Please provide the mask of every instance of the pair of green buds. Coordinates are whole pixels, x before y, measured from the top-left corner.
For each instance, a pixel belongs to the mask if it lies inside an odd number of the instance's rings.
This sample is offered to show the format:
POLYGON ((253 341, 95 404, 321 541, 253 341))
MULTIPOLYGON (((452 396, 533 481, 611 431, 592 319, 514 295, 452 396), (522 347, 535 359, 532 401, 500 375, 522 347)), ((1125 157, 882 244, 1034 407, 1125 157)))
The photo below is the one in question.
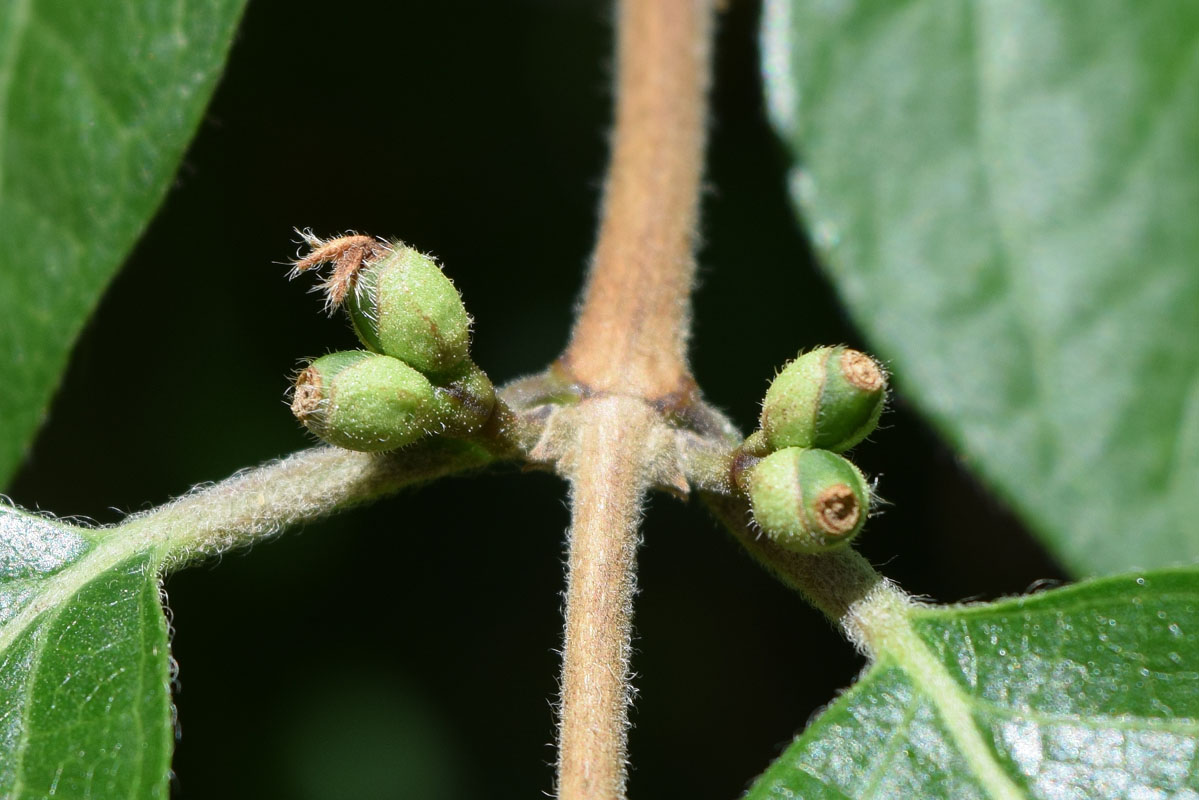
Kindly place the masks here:
POLYGON ((821 347, 800 356, 784 368, 767 390, 760 419, 761 429, 747 439, 741 450, 748 459, 759 459, 737 471, 736 483, 749 497, 755 520, 767 536, 788 550, 801 553, 817 553, 844 546, 859 533, 870 511, 870 490, 861 471, 839 453, 856 445, 876 427, 886 398, 886 375, 871 357, 846 347, 821 347))
POLYGON ((463 435, 478 429, 490 417, 495 401, 494 388, 485 374, 469 358, 471 320, 455 287, 431 258, 398 242, 388 244, 358 236, 318 244, 313 254, 297 263, 297 272, 330 260, 337 264, 333 279, 326 284, 331 306, 344 305, 359 340, 368 350, 334 352, 312 361, 297 377, 291 409, 308 430, 330 444, 357 451, 385 451, 403 447, 432 434, 463 435))

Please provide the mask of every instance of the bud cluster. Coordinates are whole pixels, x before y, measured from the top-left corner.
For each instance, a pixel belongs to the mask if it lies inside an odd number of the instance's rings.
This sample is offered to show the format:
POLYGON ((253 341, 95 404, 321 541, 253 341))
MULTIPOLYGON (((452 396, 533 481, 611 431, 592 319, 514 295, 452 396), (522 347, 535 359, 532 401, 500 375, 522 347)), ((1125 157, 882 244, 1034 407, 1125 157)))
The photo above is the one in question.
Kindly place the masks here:
MULTIPOLYGON (((471 320, 455 287, 431 258, 400 243, 378 245, 379 258, 358 263, 337 285, 347 287, 341 301, 365 350, 334 352, 313 361, 297 376, 291 409, 308 430, 330 444, 358 451, 387 451, 408 445, 432 434, 464 435, 479 429, 491 415, 495 400, 494 386, 469 357, 471 320)), ((339 258, 330 245, 331 253, 327 258, 307 259, 313 263, 339 258)))
POLYGON ((760 420, 761 429, 746 440, 736 483, 748 495, 756 522, 766 535, 790 551, 814 554, 844 546, 858 534, 869 512, 870 490, 859 468, 839 454, 857 444, 876 427, 885 402, 887 383, 884 371, 870 356, 846 347, 821 347, 800 356, 781 371, 766 393, 760 420))

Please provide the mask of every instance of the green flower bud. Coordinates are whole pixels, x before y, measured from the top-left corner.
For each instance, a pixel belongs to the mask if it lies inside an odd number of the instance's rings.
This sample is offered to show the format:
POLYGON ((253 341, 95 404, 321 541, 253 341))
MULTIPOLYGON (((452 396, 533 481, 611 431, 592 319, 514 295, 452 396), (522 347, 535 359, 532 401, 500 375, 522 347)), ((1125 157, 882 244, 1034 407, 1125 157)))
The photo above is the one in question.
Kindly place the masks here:
POLYGON ((755 519, 765 534, 785 549, 802 553, 815 553, 843 546, 853 539, 863 526, 869 510, 869 494, 864 477, 852 463, 840 456, 825 450, 790 447, 774 452, 749 469, 745 481, 755 519))
POLYGON ((346 298, 346 306, 355 331, 365 346, 374 351, 398 358, 424 373, 440 373, 458 366, 469 354, 471 320, 456 289, 433 260, 411 248, 397 243, 392 251, 363 269, 357 276, 355 287, 346 298))
POLYGON ((430 427, 435 409, 434 388, 425 376, 398 359, 363 351, 331 353, 312 362, 297 378, 291 408, 295 416, 313 433, 330 444, 357 451, 385 451, 401 447, 423 438, 430 427))
POLYGON ((886 377, 879 365, 869 355, 844 347, 822 347, 802 355, 785 367, 772 383, 766 394, 760 419, 762 427, 772 448, 809 447, 841 452, 857 444, 875 428, 882 411, 886 392, 886 377))

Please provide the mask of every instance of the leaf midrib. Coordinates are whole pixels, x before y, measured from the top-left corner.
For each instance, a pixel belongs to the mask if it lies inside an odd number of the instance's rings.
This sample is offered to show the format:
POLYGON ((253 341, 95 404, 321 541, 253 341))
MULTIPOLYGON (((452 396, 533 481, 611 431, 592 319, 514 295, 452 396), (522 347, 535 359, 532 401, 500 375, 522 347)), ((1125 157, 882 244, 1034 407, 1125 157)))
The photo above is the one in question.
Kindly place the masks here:
MULTIPOLYGON (((120 564, 151 553, 157 545, 153 540, 134 536, 113 536, 85 554, 74 564, 44 579, 43 586, 18 614, 0 628, 0 654, 7 652, 22 635, 38 624, 42 625, 40 633, 45 634, 32 644, 32 656, 21 700, 21 726, 19 739, 12 754, 16 762, 10 766, 14 777, 13 796, 20 796, 24 783, 23 763, 29 746, 30 715, 42 658, 47 649, 49 632, 72 598, 120 564)), ((145 722, 140 707, 134 709, 134 720, 144 737, 145 722)), ((156 577, 163 557, 159 554, 152 557, 148 568, 156 577)), ((137 771, 136 784, 139 788, 145 779, 141 771, 137 771)), ((143 610, 143 596, 139 591, 138 601, 139 616, 143 610)), ((138 670, 139 684, 145 674, 143 653, 143 669, 138 670)))
POLYGON ((951 675, 913 628, 911 618, 915 612, 912 606, 893 597, 890 592, 883 592, 864 603, 855 613, 864 623, 864 628, 876 632, 866 637, 880 665, 889 662, 907 675, 915 689, 924 694, 933 707, 945 730, 984 791, 995 800, 1023 800, 1026 796, 1007 773, 984 738, 970 712, 972 698, 951 675))
POLYGON ((875 642, 880 665, 889 662, 903 672, 914 686, 933 706, 946 731, 985 791, 996 800, 1022 800, 1027 796, 1005 771, 992 746, 988 745, 971 712, 977 711, 997 718, 1028 721, 1041 725, 1070 723, 1125 730, 1156 731, 1195 736, 1199 735, 1199 721, 1188 718, 1161 720, 1133 716, 1059 715, 1004 706, 972 694, 960 683, 917 632, 910 620, 920 612, 909 607, 887 608, 881 603, 876 610, 885 633, 875 642))
MULTIPOLYGON (((42 585, 19 612, 0 628, 0 653, 7 652, 16 640, 31 627, 44 613, 62 608, 70 599, 90 583, 118 564, 140 554, 149 553, 160 545, 151 539, 125 535, 116 535, 102 541, 73 564, 45 579, 42 585)), ((152 567, 156 574, 163 557, 160 552, 152 558, 152 567)))

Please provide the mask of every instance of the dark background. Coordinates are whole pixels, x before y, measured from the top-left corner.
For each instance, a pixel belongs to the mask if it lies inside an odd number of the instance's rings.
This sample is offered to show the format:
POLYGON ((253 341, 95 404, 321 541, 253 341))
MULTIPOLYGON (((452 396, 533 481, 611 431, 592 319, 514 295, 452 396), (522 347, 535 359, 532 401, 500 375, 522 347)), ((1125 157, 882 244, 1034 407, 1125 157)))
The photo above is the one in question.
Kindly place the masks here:
MULTIPOLYGON (((300 358, 356 345, 343 320, 323 316, 309 281, 286 282, 282 264, 296 252, 294 225, 329 234, 351 229, 400 238, 441 258, 476 318, 476 360, 499 382, 537 370, 560 353, 596 226, 611 96, 611 16, 605 3, 552 0, 498 3, 251 2, 225 77, 170 195, 81 341, 47 426, 10 494, 16 502, 106 522, 309 443, 283 404, 289 375, 300 358)), ((180 674, 176 695, 182 733, 175 762, 178 798, 396 798, 535 797, 551 788, 564 533, 568 522, 564 486, 556 477, 503 471, 438 483, 172 576, 167 581, 180 674)), ((821 706, 849 683, 863 663, 824 620, 745 557, 699 508, 656 496, 647 511, 640 564, 631 796, 735 798, 821 706)), ((819 272, 785 199, 783 154, 766 127, 756 66, 757 5, 739 0, 721 20, 692 365, 705 394, 748 432, 771 374, 801 347, 840 342, 864 346, 819 272)), ((907 403, 900 389, 881 429, 854 456, 890 502, 860 539, 862 551, 909 590, 944 602, 1022 592, 1038 579, 1062 577, 1013 518, 973 482, 907 403)))

